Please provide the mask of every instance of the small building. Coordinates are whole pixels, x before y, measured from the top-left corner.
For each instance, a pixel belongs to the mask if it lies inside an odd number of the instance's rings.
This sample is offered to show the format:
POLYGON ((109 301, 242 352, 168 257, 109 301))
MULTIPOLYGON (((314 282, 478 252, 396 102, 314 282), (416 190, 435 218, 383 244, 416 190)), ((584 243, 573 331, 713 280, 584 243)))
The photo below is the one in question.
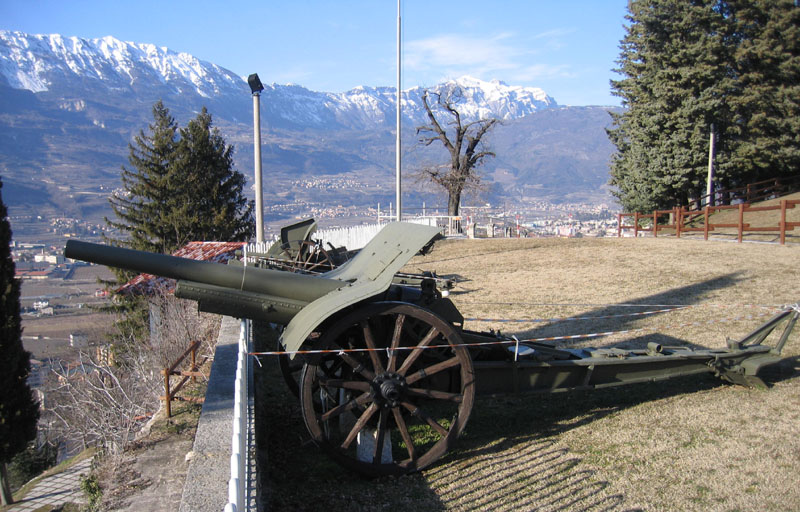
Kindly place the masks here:
POLYGON ((81 333, 71 333, 69 337, 70 341, 69 340, 70 347, 77 348, 83 348, 88 346, 88 335, 81 333))
POLYGON ((34 261, 41 263, 48 263, 52 265, 57 265, 62 264, 65 262, 63 254, 44 254, 34 254, 34 261))
POLYGON ((98 365, 102 367, 110 367, 114 366, 115 362, 114 352, 110 344, 105 344, 96 347, 95 352, 96 360, 98 365))

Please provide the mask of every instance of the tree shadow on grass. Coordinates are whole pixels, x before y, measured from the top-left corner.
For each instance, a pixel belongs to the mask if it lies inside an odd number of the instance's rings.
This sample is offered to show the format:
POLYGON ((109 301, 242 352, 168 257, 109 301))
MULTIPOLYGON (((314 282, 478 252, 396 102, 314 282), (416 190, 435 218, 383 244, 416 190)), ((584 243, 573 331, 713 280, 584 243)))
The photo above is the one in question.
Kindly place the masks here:
POLYGON ((623 388, 551 394, 512 395, 477 399, 469 424, 456 449, 443 457, 437 465, 425 472, 445 508, 469 511, 487 510, 627 510, 624 496, 614 492, 600 474, 584 462, 583 458, 556 444, 558 435, 643 403, 683 394, 711 389, 724 384, 710 376, 703 375, 681 378, 666 382, 630 385, 623 388))
MULTIPOLYGON (((579 313, 560 321, 552 322, 514 334, 521 339, 532 339, 545 337, 627 330, 637 327, 644 316, 651 318, 660 317, 686 306, 693 306, 701 303, 704 296, 713 291, 734 286, 742 280, 738 273, 731 273, 704 281, 676 288, 652 295, 633 299, 617 305, 607 305, 579 313), (646 313, 646 315, 636 315, 636 313, 646 313)), ((655 341, 664 345, 679 345, 691 348, 703 348, 702 346, 661 333, 655 333, 640 337, 635 344, 631 339, 625 344, 634 347, 645 346, 647 341, 655 341)), ((566 341, 559 344, 566 346, 575 342, 566 341)), ((604 336, 598 336, 593 339, 600 339, 604 336)))
MULTIPOLYGON (((556 445, 557 436, 573 429, 594 423, 608 416, 641 404, 685 394, 705 391, 727 385, 709 373, 652 383, 634 384, 612 389, 546 394, 510 395, 477 399, 469 423, 456 449, 442 458, 437 465, 425 472, 445 507, 461 510, 522 510, 535 509, 558 510, 621 510, 626 509, 624 495, 613 493, 606 481, 579 457, 556 445)), ((583 313, 559 326, 548 325, 516 334, 521 338, 534 338, 581 332, 581 326, 592 325, 594 331, 631 329, 641 317, 624 315, 657 305, 667 310, 671 304, 681 306, 699 304, 703 296, 714 290, 734 286, 740 279, 735 273, 630 301, 623 305, 609 305, 583 313), (555 333, 553 329, 572 329, 571 333, 555 333), (586 317, 590 320, 574 320, 586 317)), ((625 346, 644 346, 649 342, 700 349, 704 347, 664 333, 642 334, 626 341, 625 346)), ((800 376, 800 357, 792 357, 771 368, 765 380, 771 383, 800 376)))

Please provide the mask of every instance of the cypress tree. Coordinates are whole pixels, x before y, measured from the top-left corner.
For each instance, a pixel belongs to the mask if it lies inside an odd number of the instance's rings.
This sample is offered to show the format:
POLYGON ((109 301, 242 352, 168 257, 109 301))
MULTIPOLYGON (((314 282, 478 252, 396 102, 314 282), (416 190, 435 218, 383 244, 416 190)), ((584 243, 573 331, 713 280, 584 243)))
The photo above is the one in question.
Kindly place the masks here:
POLYGON ((15 266, 11 256, 10 245, 12 234, 6 208, 0 195, 0 492, 3 506, 13 502, 8 481, 7 463, 18 453, 24 450, 29 442, 36 437, 36 427, 39 415, 38 403, 34 399, 30 388, 27 383, 27 378, 30 371, 30 353, 24 350, 21 338, 22 332, 19 301, 20 293, 20 282, 15 276, 15 266))

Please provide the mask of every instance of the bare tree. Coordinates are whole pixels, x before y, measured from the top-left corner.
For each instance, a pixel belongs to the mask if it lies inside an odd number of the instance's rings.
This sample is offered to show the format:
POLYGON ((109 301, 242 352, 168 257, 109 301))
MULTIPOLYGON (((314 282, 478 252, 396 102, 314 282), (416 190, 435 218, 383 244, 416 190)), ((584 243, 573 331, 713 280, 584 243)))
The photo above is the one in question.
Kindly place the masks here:
POLYGON ((443 187, 448 195, 448 215, 454 216, 458 215, 462 193, 467 190, 477 189, 480 183, 480 176, 475 172, 486 157, 495 156, 493 152, 485 149, 481 141, 485 134, 500 121, 496 118, 480 119, 473 121, 466 121, 463 115, 456 107, 463 97, 463 90, 457 86, 440 93, 425 90, 422 96, 423 105, 430 124, 417 127, 416 132, 422 145, 429 146, 436 141, 440 141, 450 154, 450 162, 445 165, 426 167, 421 170, 422 177, 443 187), (433 95, 438 112, 452 118, 444 126, 437 119, 429 99, 433 95))
POLYGON ((176 299, 164 288, 154 287, 147 299, 150 307, 151 329, 149 339, 139 339, 131 332, 119 332, 115 337, 117 345, 108 349, 111 356, 102 356, 99 349, 97 358, 82 352, 76 362, 68 364, 62 363, 53 366, 54 378, 48 393, 53 424, 61 439, 71 445, 85 446, 96 445, 113 458, 121 454, 149 416, 159 408, 159 395, 164 393, 164 382, 161 370, 171 365, 185 350, 192 341, 201 340, 205 351, 213 352, 213 343, 219 323, 219 315, 199 314, 193 301, 176 299))
POLYGON ((69 443, 85 446, 98 445, 107 454, 114 456, 120 454, 141 425, 144 418, 158 406, 158 393, 160 380, 157 374, 145 369, 149 366, 146 354, 141 353, 138 361, 128 361, 127 368, 102 364, 87 354, 81 353, 78 361, 71 364, 59 364, 53 368, 58 384, 50 393, 53 405, 50 411, 56 419, 56 427, 61 427, 63 439, 69 443))
POLYGON ((189 344, 196 340, 202 341, 202 352, 211 355, 214 351, 216 339, 221 319, 219 315, 198 312, 196 302, 177 298, 164 287, 155 287, 147 298, 149 306, 151 329, 149 345, 153 351, 154 365, 159 368, 169 367, 187 348, 189 344))

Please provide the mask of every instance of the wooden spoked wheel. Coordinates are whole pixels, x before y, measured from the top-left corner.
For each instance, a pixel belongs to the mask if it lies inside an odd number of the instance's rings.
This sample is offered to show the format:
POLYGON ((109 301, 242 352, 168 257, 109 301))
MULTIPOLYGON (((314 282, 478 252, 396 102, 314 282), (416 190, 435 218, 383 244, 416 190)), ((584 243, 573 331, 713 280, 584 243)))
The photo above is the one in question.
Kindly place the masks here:
POLYGON ((327 251, 317 242, 306 240, 291 242, 283 248, 281 255, 286 261, 284 267, 288 270, 295 272, 324 273, 332 270, 335 266, 332 259, 327 251))
POLYGON ((473 366, 468 351, 461 344, 461 337, 451 325, 430 311, 410 304, 385 302, 372 304, 347 315, 330 327, 320 340, 319 346, 334 350, 305 365, 300 385, 302 413, 311 437, 339 463, 366 476, 395 475, 421 470, 434 462, 450 448, 467 423, 473 404, 475 391, 473 366))
MULTIPOLYGON (((299 397, 299 386, 298 381, 304 364, 298 355, 293 361, 287 354, 281 354, 279 357, 279 366, 284 380, 289 390, 295 397, 299 397)), ((282 350, 282 346, 278 346, 278 350, 282 350)))

